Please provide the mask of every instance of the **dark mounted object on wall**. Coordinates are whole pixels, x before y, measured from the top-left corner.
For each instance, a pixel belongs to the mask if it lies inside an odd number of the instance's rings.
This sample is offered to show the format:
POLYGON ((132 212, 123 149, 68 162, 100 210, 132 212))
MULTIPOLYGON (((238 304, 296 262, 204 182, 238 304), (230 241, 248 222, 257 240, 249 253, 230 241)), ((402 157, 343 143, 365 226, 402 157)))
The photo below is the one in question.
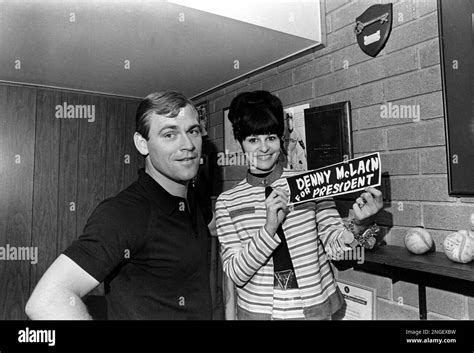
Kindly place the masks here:
POLYGON ((445 121, 449 195, 456 196, 474 196, 474 61, 474 0, 460 0, 456 1, 438 0, 438 15, 440 50, 445 121))
POLYGON ((348 101, 310 108, 304 110, 305 122, 305 130, 307 150, 307 156, 308 170, 316 169, 347 160, 353 158, 351 132, 351 110, 349 101, 348 101))
POLYGON ((374 5, 370 7, 356 19, 356 24, 354 30, 359 46, 363 52, 370 56, 376 57, 381 50, 382 50, 387 42, 391 32, 392 26, 392 3, 381 5, 374 5))

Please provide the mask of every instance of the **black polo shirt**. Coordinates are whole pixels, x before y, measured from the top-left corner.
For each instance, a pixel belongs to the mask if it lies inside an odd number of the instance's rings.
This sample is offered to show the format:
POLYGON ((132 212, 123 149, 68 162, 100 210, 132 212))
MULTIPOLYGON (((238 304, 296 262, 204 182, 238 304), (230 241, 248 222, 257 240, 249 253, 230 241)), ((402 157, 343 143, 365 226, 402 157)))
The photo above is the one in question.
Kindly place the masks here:
POLYGON ((198 201, 197 192, 190 185, 188 192, 189 207, 185 199, 171 195, 142 169, 137 181, 114 197, 103 201, 94 211, 88 220, 83 234, 63 252, 99 282, 105 281, 108 319, 211 319, 212 313, 209 280, 209 248, 210 240, 207 229, 210 215, 204 216, 198 201))

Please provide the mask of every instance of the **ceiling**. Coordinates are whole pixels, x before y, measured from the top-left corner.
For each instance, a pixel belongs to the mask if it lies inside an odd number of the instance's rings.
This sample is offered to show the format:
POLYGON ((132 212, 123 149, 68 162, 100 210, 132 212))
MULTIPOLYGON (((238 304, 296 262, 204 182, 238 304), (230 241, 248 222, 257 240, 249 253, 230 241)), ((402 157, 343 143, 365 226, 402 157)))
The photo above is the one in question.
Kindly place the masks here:
POLYGON ((318 33, 314 34, 313 26, 319 29, 319 1, 270 1, 232 2, 226 13, 221 7, 215 6, 217 14, 209 13, 211 6, 205 11, 174 3, 162 1, 0 1, 0 80, 136 97, 142 97, 154 91, 174 89, 192 97, 245 74, 319 43, 318 33))

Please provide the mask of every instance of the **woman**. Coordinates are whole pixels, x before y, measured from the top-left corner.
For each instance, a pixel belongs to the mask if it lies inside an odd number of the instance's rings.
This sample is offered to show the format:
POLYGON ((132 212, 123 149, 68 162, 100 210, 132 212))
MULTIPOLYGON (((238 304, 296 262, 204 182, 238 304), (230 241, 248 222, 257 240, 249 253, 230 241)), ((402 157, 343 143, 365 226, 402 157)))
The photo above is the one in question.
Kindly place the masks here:
MULTIPOLYGON (((237 285, 237 316, 239 320, 254 319, 328 319, 344 305, 344 299, 336 284, 328 259, 350 249, 346 244, 352 243, 354 239, 344 226, 332 199, 304 203, 296 206, 291 211, 287 208, 289 189, 284 179, 297 173, 284 170, 278 162, 280 156, 284 126, 284 114, 281 102, 277 97, 265 91, 243 92, 233 99, 229 112, 229 119, 232 123, 234 136, 241 146, 249 161, 247 177, 231 189, 221 194, 216 202, 216 214, 217 234, 220 240, 224 273, 237 285)), ((382 208, 382 197, 380 191, 369 187, 353 206, 355 217, 352 225, 357 233, 367 227, 366 221, 382 208)))

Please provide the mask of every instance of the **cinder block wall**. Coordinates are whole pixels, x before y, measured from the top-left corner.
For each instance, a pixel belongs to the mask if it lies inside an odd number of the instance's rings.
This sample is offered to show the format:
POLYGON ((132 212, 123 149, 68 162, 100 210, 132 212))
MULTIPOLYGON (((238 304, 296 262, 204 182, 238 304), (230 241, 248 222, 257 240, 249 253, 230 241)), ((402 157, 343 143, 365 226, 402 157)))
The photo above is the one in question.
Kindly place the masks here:
MULTIPOLYGON (((455 198, 448 195, 444 124, 436 0, 411 0, 393 1, 393 29, 390 39, 383 51, 375 59, 365 55, 358 46, 353 31, 355 18, 376 1, 329 0, 325 4, 327 40, 326 47, 241 80, 199 99, 209 101, 210 125, 207 150, 212 152, 214 163, 214 195, 231 187, 245 176, 245 167, 216 167, 215 154, 224 151, 223 130, 223 109, 229 106, 232 98, 240 92, 261 89, 270 91, 279 96, 285 106, 308 103, 311 107, 350 100, 352 109, 353 148, 356 156, 375 151, 381 152, 385 183, 390 189, 384 188, 385 208, 377 221, 386 227, 386 243, 394 245, 403 245, 403 237, 408 227, 423 226, 434 236, 437 251, 442 251, 441 244, 445 236, 453 231, 467 228, 470 214, 474 212, 474 198, 455 198), (420 120, 381 118, 381 105, 390 103, 404 105, 420 105, 420 120)), ((339 272, 337 277, 372 287, 377 289, 377 319, 418 319, 417 287, 409 282, 393 282, 384 277, 349 270, 339 272)), ((474 298, 427 287, 428 319, 474 319, 474 298)), ((341 214, 347 213, 347 205, 342 205, 341 214)))

